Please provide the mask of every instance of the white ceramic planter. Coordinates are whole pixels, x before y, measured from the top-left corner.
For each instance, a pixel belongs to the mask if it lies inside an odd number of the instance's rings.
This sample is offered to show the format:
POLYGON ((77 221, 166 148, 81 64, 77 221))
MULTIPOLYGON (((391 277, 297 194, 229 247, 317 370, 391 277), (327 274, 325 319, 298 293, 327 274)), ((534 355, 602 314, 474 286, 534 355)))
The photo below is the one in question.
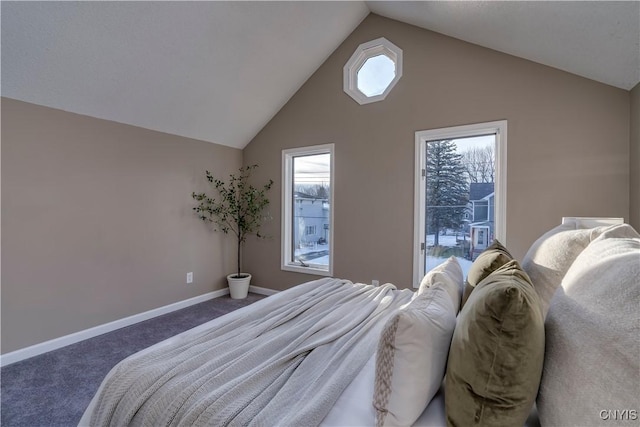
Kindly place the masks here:
POLYGON ((251 279, 252 275, 245 273, 241 273, 241 275, 245 275, 248 277, 236 278, 232 277, 237 274, 234 273, 227 276, 227 279, 230 292, 231 299, 243 299, 247 297, 251 279))

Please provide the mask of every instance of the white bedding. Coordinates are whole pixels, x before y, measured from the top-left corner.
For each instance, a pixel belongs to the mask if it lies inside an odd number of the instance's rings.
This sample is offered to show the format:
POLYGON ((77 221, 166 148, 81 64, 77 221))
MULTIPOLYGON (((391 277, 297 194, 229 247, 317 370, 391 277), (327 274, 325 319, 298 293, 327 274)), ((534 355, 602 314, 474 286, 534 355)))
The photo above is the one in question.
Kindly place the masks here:
POLYGON ((396 289, 391 285, 376 287, 335 279, 321 279, 306 283, 215 320, 129 357, 111 370, 81 420, 81 425, 271 425, 274 421, 287 425, 318 425, 330 411, 335 402, 375 351, 382 327, 397 309, 409 303, 414 292, 396 289))
MULTIPOLYGON (((375 374, 375 354, 374 354, 353 381, 345 390, 321 424, 321 427, 375 426, 376 413, 372 403, 375 374)), ((444 407, 444 395, 441 388, 416 422, 414 427, 446 427, 446 422, 444 407)))
MULTIPOLYGON (((376 412, 372 404, 375 374, 375 352, 342 393, 320 425, 324 427, 371 426, 375 425, 376 412)), ((135 355, 142 356, 151 353, 158 349, 189 341, 207 330, 215 329, 224 322, 226 317, 239 318, 264 303, 266 299, 235 311, 225 316, 214 319, 204 324, 175 336, 139 352, 135 355)), ((420 427, 445 427, 446 423, 443 387, 441 388, 413 426, 420 427)), ((104 387, 103 383, 87 408, 79 424, 81 426, 90 426, 90 419, 98 397, 104 387)), ((280 293, 269 297, 269 300, 281 301, 290 297, 285 294, 280 293)), ((526 425, 530 427, 539 425, 535 416, 529 419, 526 425)))

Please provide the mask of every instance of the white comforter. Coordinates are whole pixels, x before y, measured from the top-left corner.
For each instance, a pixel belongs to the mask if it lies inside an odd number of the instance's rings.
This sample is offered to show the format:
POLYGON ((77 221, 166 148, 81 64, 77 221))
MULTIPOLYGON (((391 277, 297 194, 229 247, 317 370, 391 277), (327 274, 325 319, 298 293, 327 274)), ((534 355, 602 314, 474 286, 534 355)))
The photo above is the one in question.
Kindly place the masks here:
MULTIPOLYGON (((111 425, 275 425, 318 425, 327 415, 345 389, 362 370, 375 351, 380 332, 386 320, 396 309, 409 302, 414 292, 397 290, 391 285, 375 287, 334 279, 322 279, 301 285, 229 314, 129 357, 115 367, 107 376, 83 417, 80 425, 102 426, 111 425)), ((363 397, 363 406, 371 406, 371 390, 363 397)))

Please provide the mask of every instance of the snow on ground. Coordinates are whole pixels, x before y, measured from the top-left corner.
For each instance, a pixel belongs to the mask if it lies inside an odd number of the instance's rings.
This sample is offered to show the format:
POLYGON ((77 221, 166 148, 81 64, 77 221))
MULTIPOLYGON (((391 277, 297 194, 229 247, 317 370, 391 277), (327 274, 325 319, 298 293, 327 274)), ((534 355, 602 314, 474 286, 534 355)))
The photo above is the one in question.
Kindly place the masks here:
POLYGON ((329 255, 328 255, 317 258, 315 258, 312 260, 313 264, 323 265, 328 266, 329 264, 329 255))
MULTIPOLYGON (((458 246, 458 241, 463 241, 463 236, 460 232, 458 235, 440 235, 438 245, 445 247, 454 247, 458 246)), ((425 269, 427 272, 446 261, 447 257, 437 257, 428 255, 426 258, 425 269)), ((462 268, 463 272, 463 277, 466 277, 473 262, 462 257, 456 257, 462 268)), ((435 236, 432 234, 427 236, 426 242, 427 246, 433 246, 434 244, 435 236)), ((468 235, 466 239, 468 242, 468 235)))
MULTIPOLYGON (((427 272, 439 265, 445 262, 449 258, 443 258, 430 256, 426 256, 426 270, 427 272)), ((463 277, 466 278, 468 274, 470 268, 472 264, 472 261, 460 257, 456 257, 462 268, 463 273, 463 277)))
MULTIPOLYGON (((295 250, 295 258, 316 252, 321 256, 315 258, 311 257, 302 257, 304 262, 322 265, 329 265, 329 256, 326 252, 330 249, 328 244, 320 244, 314 243, 314 244, 295 250)), ((426 256, 426 270, 427 272, 446 261, 447 257, 426 256)), ((439 238, 439 245, 446 247, 453 247, 457 246, 457 240, 456 235, 441 235, 439 238)), ((472 261, 466 259, 461 257, 456 257, 462 268, 465 279, 471 266, 472 261)), ((434 242, 434 235, 428 235, 426 240, 427 246, 433 246, 434 242)), ((458 234, 458 238, 462 241, 462 234, 458 234)))
POLYGON ((329 249, 329 244, 320 244, 314 243, 305 248, 295 249, 294 257, 297 259, 302 255, 306 255, 315 252, 322 254, 321 256, 315 258, 311 257, 302 257, 303 261, 307 263, 310 262, 314 264, 325 265, 329 265, 329 257, 328 253, 329 249))
MULTIPOLYGON (((461 234, 456 235, 439 235, 439 246, 452 247, 457 246, 457 241, 463 241, 463 235, 461 234)), ((427 235, 426 242, 427 246, 434 246, 435 235, 427 235)), ((467 235, 467 241, 470 239, 467 235)))

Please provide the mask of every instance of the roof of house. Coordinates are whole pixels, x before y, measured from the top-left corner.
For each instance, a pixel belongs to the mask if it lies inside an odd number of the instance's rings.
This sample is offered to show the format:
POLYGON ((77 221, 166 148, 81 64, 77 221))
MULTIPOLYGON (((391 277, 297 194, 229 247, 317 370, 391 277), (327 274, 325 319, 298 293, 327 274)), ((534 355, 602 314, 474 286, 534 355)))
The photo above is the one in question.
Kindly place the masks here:
POLYGON ((494 192, 494 183, 471 183, 470 185, 469 200, 472 201, 480 200, 484 198, 494 192))

